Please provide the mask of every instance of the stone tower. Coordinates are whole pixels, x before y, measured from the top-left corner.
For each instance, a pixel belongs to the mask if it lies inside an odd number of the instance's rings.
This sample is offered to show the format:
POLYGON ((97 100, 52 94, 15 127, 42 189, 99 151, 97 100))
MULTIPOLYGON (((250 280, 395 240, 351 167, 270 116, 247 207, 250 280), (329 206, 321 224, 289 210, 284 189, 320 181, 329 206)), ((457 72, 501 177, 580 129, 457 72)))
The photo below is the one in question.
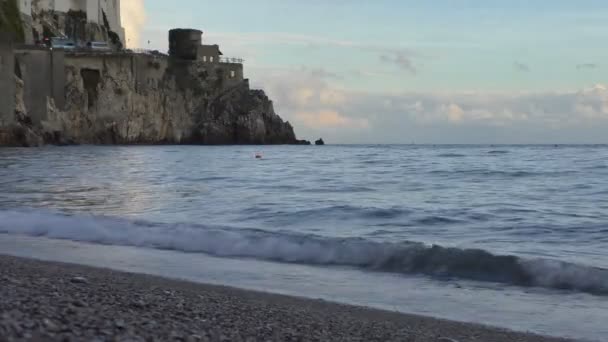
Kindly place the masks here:
POLYGON ((194 60, 198 59, 198 50, 202 43, 202 31, 194 29, 173 29, 169 31, 169 53, 172 57, 176 57, 181 59, 194 60))

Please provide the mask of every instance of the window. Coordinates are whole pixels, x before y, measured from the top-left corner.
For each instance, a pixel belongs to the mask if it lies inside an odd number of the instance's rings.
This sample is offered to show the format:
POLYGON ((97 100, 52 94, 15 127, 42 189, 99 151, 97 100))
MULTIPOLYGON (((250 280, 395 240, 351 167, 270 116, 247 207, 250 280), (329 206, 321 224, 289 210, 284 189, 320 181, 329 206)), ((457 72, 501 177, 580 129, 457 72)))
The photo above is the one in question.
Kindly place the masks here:
POLYGON ((233 70, 231 70, 230 73, 230 78, 235 78, 236 76, 236 72, 233 70))
POLYGON ((210 56, 210 62, 214 63, 212 62, 214 62, 214 57, 212 56, 210 56))
POLYGON ((203 56, 203 62, 207 62, 207 56, 203 56))

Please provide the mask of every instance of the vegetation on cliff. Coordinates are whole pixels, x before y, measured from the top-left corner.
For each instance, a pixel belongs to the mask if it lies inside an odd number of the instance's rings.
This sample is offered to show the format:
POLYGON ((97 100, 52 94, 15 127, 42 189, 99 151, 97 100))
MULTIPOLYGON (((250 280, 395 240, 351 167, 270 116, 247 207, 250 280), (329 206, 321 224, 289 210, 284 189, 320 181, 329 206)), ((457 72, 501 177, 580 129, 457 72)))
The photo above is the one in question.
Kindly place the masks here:
POLYGON ((7 32, 13 35, 13 39, 18 42, 24 42, 25 38, 23 23, 21 17, 20 11, 16 0, 0 0, 0 32, 7 32))

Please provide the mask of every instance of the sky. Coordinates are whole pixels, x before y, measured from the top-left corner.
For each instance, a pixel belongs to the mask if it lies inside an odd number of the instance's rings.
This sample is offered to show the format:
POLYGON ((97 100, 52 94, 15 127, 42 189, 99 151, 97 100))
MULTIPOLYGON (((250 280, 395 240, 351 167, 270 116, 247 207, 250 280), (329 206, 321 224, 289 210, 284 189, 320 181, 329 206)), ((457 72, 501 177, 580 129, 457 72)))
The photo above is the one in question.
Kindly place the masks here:
POLYGON ((204 44, 219 44, 225 56, 245 58, 245 72, 253 87, 264 89, 274 102, 276 112, 291 122, 299 138, 314 139, 320 137, 335 143, 608 143, 608 11, 608 1, 602 0, 431 0, 427 1, 411 0, 246 0, 218 1, 196 0, 163 1, 159 0, 123 0, 123 18, 131 46, 167 51, 167 30, 177 27, 202 29, 204 44))

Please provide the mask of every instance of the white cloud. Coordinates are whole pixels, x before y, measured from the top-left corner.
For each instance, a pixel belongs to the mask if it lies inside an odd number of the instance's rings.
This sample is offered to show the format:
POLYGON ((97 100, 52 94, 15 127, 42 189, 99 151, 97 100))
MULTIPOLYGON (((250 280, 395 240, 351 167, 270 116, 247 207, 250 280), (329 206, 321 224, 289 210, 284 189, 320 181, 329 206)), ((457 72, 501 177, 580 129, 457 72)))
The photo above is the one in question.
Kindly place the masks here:
POLYGON ((322 109, 312 112, 308 111, 298 112, 295 115, 296 119, 296 123, 300 123, 309 128, 317 129, 321 130, 330 128, 357 129, 364 129, 369 127, 369 123, 367 119, 357 118, 352 118, 345 116, 334 110, 326 109, 322 109))
POLYGON ((326 105, 337 106, 346 104, 347 98, 344 92, 336 89, 325 88, 319 91, 319 99, 321 104, 326 105))
POLYGON ((463 109, 459 106, 455 104, 450 104, 447 108, 447 112, 448 120, 452 122, 461 122, 464 118, 465 113, 463 109))
POLYGON ((436 143, 530 143, 585 142, 608 143, 608 137, 604 134, 608 126, 608 87, 600 84, 581 91, 533 93, 497 93, 475 92, 435 93, 397 93, 352 91, 335 87, 324 78, 300 68, 259 72, 255 72, 254 85, 265 89, 275 102, 275 108, 279 114, 293 123, 299 136, 308 138, 331 134, 330 139, 335 142, 409 142, 413 141, 436 143))

